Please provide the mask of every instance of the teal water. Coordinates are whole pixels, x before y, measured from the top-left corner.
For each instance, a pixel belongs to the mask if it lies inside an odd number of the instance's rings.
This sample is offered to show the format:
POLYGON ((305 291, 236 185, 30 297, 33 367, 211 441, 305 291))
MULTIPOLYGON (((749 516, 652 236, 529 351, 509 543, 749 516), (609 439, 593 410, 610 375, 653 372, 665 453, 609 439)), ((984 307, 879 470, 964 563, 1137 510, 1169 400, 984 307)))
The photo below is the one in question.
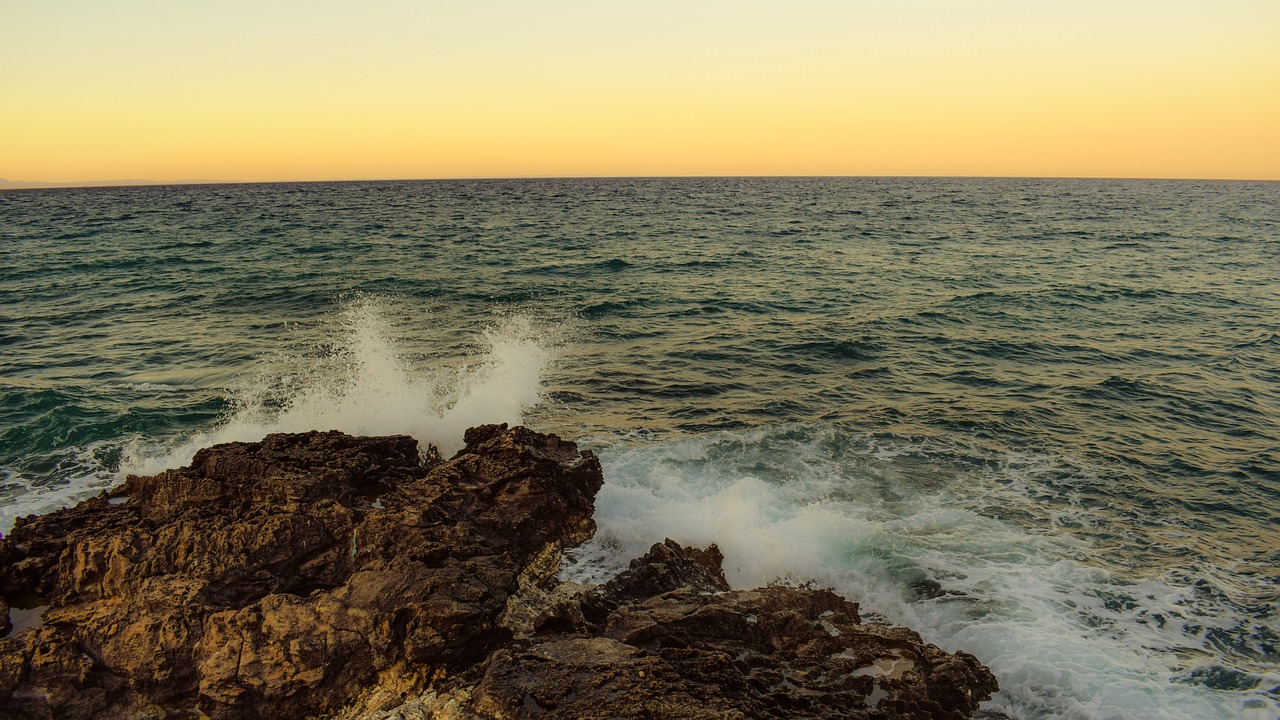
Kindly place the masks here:
POLYGON ((184 464, 200 445, 285 430, 336 428, 359 433, 407 433, 451 451, 469 424, 520 421, 598 449, 607 467, 594 540, 580 551, 565 573, 595 577, 664 538, 722 545, 731 582, 814 581, 835 587, 886 619, 909 624, 946 649, 971 651, 994 669, 1004 689, 987 707, 1015 718, 1280 718, 1280 183, 1169 181, 794 178, 464 181, 198 186, 7 191, 0 202, 0 532, 18 515, 56 508, 116 483, 125 474, 184 464))

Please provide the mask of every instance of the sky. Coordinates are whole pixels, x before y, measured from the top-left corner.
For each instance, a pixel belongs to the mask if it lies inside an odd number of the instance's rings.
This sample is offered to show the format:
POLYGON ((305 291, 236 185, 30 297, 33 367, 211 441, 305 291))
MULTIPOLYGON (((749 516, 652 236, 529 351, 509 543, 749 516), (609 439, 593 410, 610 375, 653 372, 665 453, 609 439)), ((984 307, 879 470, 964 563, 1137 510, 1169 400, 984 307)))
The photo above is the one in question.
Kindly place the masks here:
POLYGON ((127 179, 246 181, 502 177, 746 175, 894 175, 1215 178, 1280 180, 1280 0, 616 0, 180 0, 0 0, 0 178, 63 182, 127 179))

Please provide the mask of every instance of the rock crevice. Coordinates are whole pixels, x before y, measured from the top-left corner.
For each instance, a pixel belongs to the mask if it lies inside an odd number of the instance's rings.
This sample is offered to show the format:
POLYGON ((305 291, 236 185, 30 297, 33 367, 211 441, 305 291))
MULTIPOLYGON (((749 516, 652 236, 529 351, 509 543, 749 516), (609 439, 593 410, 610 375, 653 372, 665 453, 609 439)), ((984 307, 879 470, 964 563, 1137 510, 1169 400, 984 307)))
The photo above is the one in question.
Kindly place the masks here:
POLYGON ((860 624, 857 607, 829 591, 773 587, 733 592, 724 581, 719 552, 659 543, 618 577, 595 589, 563 587, 555 579, 561 551, 593 535, 593 500, 603 481, 598 458, 559 437, 491 424, 467 431, 465 448, 447 462, 407 437, 356 438, 335 432, 272 435, 257 443, 234 443, 201 450, 187 467, 129 479, 117 490, 47 516, 20 519, 0 544, 0 718, 29 719, 400 717, 771 717, 964 718, 996 688, 991 674, 969 655, 945 653, 906 629, 860 624))

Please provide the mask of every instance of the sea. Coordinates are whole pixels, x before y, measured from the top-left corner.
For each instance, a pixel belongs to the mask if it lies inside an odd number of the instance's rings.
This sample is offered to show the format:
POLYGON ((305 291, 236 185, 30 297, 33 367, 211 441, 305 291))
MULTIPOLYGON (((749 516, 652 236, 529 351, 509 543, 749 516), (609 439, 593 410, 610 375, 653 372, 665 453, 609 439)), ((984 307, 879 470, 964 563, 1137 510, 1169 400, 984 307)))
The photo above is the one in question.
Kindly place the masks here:
POLYGON ((599 453, 604 467, 595 538, 569 555, 562 573, 581 582, 604 578, 663 538, 722 548, 729 582, 743 588, 774 582, 835 587, 872 619, 908 625, 945 650, 971 652, 995 672, 1002 689, 981 711, 989 718, 1272 720, 1280 716, 1280 182, 938 178, 657 178, 356 182, 47 189, 0 192, 0 533, 19 516, 50 511, 116 486, 126 475, 185 465, 200 446, 313 429, 412 436, 452 454, 470 425, 501 421, 559 434, 599 453))

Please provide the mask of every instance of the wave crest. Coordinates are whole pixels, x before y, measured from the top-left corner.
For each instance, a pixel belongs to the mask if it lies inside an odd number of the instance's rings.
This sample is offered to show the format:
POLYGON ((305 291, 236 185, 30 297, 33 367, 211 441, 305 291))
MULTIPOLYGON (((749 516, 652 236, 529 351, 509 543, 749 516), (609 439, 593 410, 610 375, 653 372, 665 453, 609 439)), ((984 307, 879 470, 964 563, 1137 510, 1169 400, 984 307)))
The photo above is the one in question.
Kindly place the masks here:
POLYGON ((212 430, 183 440, 178 447, 160 452, 134 447, 123 463, 130 472, 151 473, 187 463, 197 449, 218 443, 259 440, 268 433, 335 429, 355 435, 410 434, 424 446, 434 444, 447 456, 462 448, 465 429, 482 423, 522 423, 526 411, 541 400, 543 378, 554 357, 555 329, 526 315, 503 315, 479 332, 469 347, 453 348, 453 355, 409 353, 410 339, 394 322, 395 306, 377 298, 361 297, 344 308, 336 322, 335 340, 319 351, 275 358, 263 370, 234 393, 230 414, 212 430))

